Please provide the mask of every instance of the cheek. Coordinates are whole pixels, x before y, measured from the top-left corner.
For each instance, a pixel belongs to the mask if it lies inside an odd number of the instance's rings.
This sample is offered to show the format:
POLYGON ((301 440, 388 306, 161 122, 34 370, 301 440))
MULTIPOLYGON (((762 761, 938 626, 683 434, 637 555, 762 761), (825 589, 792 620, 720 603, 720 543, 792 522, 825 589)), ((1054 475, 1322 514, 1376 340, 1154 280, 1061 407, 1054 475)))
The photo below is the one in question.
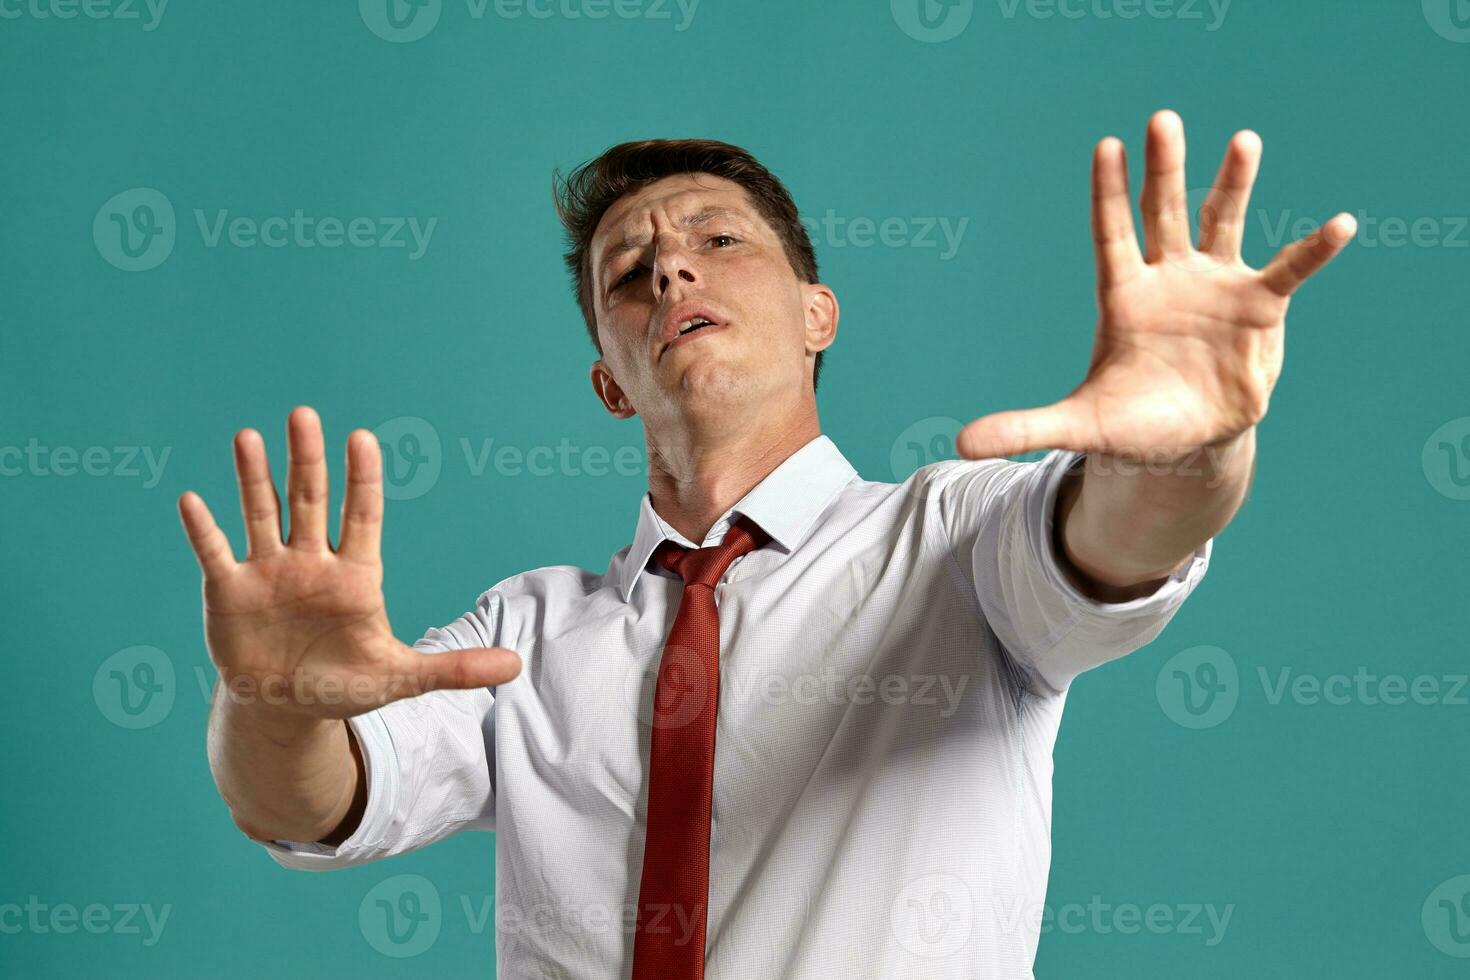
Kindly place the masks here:
POLYGON ((648 315, 645 307, 642 311, 635 308, 638 304, 631 302, 622 302, 604 316, 602 331, 605 350, 609 347, 621 351, 627 351, 644 342, 648 315))
POLYGON ((737 313, 743 313, 748 322, 754 324, 759 335, 773 339, 785 338, 794 335, 800 338, 804 325, 800 290, 786 268, 772 268, 772 261, 765 258, 732 263, 718 272, 719 281, 711 283, 722 290, 737 313))
POLYGON ((805 319, 800 293, 784 281, 770 283, 768 290, 764 293, 758 318, 762 333, 771 343, 786 347, 804 345, 805 319))

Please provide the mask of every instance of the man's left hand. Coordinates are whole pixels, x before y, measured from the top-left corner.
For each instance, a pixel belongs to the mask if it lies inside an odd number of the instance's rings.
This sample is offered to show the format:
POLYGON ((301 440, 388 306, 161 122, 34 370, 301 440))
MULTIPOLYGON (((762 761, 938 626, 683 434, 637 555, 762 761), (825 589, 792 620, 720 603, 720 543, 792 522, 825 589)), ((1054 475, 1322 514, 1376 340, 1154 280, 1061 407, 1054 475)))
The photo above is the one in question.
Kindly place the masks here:
POLYGON ((1141 203, 1147 252, 1140 252, 1130 204, 1124 146, 1114 137, 1098 144, 1093 159, 1093 213, 1100 315, 1091 362, 1084 381, 1067 397, 1047 407, 991 414, 965 425, 957 439, 957 453, 966 458, 988 458, 1054 447, 1165 463, 1235 439, 1262 419, 1282 367, 1285 317, 1294 290, 1338 254, 1357 231, 1353 216, 1340 213, 1317 232, 1282 249, 1263 270, 1249 268, 1240 255, 1246 211, 1262 152, 1261 138, 1249 130, 1235 134, 1201 211, 1199 243, 1192 245, 1185 173, 1185 142, 1182 120, 1172 111, 1160 111, 1149 121, 1146 147, 1146 174, 1141 203))

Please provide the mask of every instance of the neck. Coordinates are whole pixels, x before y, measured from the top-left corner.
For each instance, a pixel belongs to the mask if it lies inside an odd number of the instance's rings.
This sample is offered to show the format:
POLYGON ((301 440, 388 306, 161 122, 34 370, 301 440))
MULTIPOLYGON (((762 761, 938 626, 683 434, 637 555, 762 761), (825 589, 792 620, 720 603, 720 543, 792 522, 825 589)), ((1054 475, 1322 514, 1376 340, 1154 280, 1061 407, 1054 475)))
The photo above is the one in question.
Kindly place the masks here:
POLYGON ((723 427, 718 431, 698 431, 689 427, 656 435, 645 431, 648 448, 650 492, 653 506, 658 515, 698 547, 720 516, 794 453, 822 433, 813 400, 809 400, 798 412, 767 413, 768 417, 743 426, 723 427))

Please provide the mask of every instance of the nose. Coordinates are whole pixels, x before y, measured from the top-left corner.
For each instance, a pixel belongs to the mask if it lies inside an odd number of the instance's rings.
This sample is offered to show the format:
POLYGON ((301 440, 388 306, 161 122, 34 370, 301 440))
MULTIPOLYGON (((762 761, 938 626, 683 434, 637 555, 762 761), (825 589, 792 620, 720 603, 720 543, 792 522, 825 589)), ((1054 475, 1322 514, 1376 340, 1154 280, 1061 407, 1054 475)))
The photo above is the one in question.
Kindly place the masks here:
POLYGON ((687 286, 699 283, 699 276, 689 253, 674 243, 660 243, 656 250, 651 275, 656 299, 661 301, 666 293, 678 282, 687 286))

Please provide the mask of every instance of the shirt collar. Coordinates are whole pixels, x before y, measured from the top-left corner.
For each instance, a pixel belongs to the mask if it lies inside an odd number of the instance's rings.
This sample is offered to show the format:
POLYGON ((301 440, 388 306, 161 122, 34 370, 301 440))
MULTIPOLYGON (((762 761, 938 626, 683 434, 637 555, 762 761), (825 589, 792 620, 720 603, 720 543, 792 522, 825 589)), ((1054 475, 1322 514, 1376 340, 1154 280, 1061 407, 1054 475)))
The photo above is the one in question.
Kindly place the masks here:
POLYGON ((642 496, 635 534, 617 584, 623 601, 630 601, 635 585, 657 546, 667 539, 689 548, 718 544, 737 513, 750 518, 788 553, 794 551, 828 503, 858 473, 826 434, 819 435, 791 455, 719 518, 701 545, 694 544, 669 525, 654 511, 648 491, 642 496))

